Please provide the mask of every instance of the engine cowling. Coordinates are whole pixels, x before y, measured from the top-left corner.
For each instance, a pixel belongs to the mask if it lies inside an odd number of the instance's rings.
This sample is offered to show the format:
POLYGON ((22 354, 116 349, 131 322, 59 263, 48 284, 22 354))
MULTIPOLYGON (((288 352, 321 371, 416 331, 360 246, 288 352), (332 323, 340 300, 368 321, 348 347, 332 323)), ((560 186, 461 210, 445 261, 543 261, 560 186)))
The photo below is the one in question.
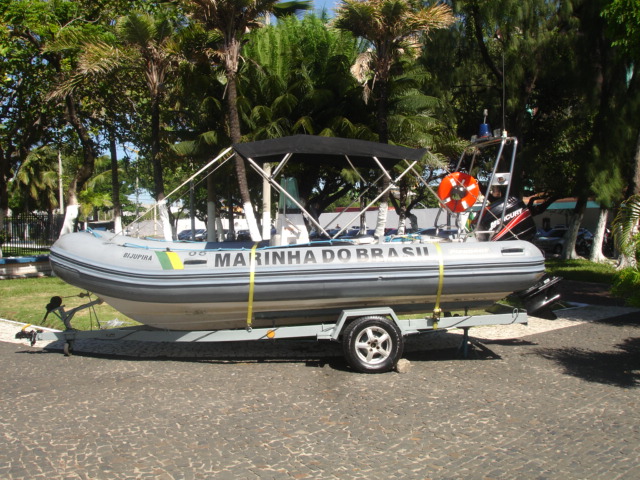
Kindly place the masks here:
POLYGON ((530 210, 524 203, 524 202, 516 197, 509 197, 505 200, 499 198, 486 207, 478 226, 477 225, 478 239, 482 241, 496 241, 520 239, 529 241, 532 240, 536 232, 536 227, 530 210), (502 221, 502 215, 505 210, 504 221, 502 221))

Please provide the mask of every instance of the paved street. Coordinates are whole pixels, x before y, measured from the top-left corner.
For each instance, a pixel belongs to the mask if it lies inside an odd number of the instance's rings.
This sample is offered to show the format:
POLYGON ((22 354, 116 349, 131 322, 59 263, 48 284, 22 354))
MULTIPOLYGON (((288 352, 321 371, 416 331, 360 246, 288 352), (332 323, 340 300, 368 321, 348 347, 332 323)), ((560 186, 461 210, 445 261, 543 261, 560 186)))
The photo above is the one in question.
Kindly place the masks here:
POLYGON ((440 334, 434 348, 426 348, 424 339, 413 339, 405 356, 412 363, 408 374, 365 375, 347 370, 337 345, 297 342, 263 346, 235 346, 217 351, 215 346, 199 347, 197 359, 181 356, 132 358, 126 354, 78 353, 72 357, 23 345, 0 342, 2 361, 0 472, 1 479, 388 479, 640 479, 640 312, 605 320, 584 322, 514 339, 484 339, 474 348, 472 360, 458 360, 454 347, 459 336, 440 334))

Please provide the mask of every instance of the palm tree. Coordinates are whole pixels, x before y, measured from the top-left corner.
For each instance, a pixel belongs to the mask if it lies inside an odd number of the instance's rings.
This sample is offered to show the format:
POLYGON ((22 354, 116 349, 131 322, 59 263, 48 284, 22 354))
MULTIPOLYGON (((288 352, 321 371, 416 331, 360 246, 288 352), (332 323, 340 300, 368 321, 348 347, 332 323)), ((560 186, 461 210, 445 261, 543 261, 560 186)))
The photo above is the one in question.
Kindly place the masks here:
POLYGON ((617 215, 612 225, 612 229, 614 236, 616 246, 621 253, 620 268, 629 267, 637 268, 637 255, 640 248, 640 234, 638 230, 638 226, 640 221, 640 194, 635 194, 630 197, 621 205, 617 215))
POLYGON ((44 146, 33 150, 28 154, 25 160, 20 166, 15 176, 15 180, 13 187, 15 193, 22 196, 25 201, 29 204, 31 209, 36 210, 44 210, 51 212, 58 207, 58 200, 57 196, 58 190, 57 152, 50 147, 44 146))
MULTIPOLYGON (((389 139, 388 118, 389 110, 389 84, 392 73, 392 68, 401 55, 416 52, 420 44, 421 36, 434 29, 444 28, 452 24, 454 20, 450 7, 444 4, 436 4, 426 8, 421 0, 343 0, 337 10, 335 26, 367 40, 371 45, 371 49, 360 57, 360 61, 354 67, 354 73, 358 73, 365 87, 365 94, 372 90, 375 83, 376 114, 378 138, 381 143, 388 143, 389 139)), ((376 236, 381 237, 385 226, 388 203, 388 191, 389 179, 385 177, 383 188, 387 192, 380 202, 376 236)))
MULTIPOLYGON (((152 14, 135 11, 117 19, 116 32, 117 43, 109 42, 107 37, 91 37, 69 38, 70 43, 76 42, 81 49, 75 74, 56 91, 56 95, 60 96, 73 91, 80 85, 92 80, 105 82, 118 71, 123 79, 123 72, 135 73, 128 78, 143 78, 149 97, 150 121, 150 153, 153 170, 153 192, 162 212, 166 212, 162 159, 161 136, 161 107, 166 91, 166 86, 175 65, 180 56, 177 45, 177 34, 179 30, 171 9, 162 9, 152 14)), ((171 232, 166 228, 164 237, 170 237, 171 232)), ((169 222, 162 222, 167 227, 169 222)))
POLYGON ((426 34, 433 29, 444 28, 452 24, 454 20, 450 7, 441 3, 426 8, 421 0, 343 0, 337 10, 335 26, 367 40, 373 49, 362 56, 360 65, 368 62, 370 69, 365 68, 363 72, 371 71, 374 75, 371 81, 375 82, 378 93, 376 97, 377 103, 377 117, 379 141, 383 143, 389 143, 387 122, 389 90, 389 83, 394 62, 403 54, 416 52, 420 44, 420 34, 426 34))
POLYGON ((316 16, 310 15, 301 20, 292 17, 279 21, 277 25, 264 28, 252 33, 249 42, 243 47, 242 56, 247 59, 239 77, 239 89, 247 104, 251 105, 251 112, 241 111, 251 129, 251 139, 256 140, 300 133, 328 136, 371 139, 374 135, 364 122, 368 119, 368 112, 356 94, 358 86, 349 71, 349 66, 362 51, 361 42, 346 32, 342 32, 332 28, 316 16))
POLYGON ((165 198, 161 152, 161 132, 160 123, 161 105, 166 89, 165 85, 174 63, 178 56, 176 49, 176 27, 168 14, 163 12, 154 15, 134 12, 120 19, 117 25, 117 32, 127 54, 127 61, 132 68, 143 72, 150 99, 151 121, 151 156, 153 168, 154 193, 159 203, 165 198))
POLYGON ((43 225, 46 238, 50 240, 57 238, 58 232, 52 232, 54 210, 59 207, 58 196, 59 186, 58 151, 49 146, 42 146, 32 150, 27 154, 25 159, 19 167, 11 185, 15 203, 16 199, 23 207, 24 211, 47 211, 48 221, 43 225))
MULTIPOLYGON (((227 122, 230 138, 233 143, 239 143, 242 139, 237 100, 237 79, 242 41, 247 31, 259 27, 263 18, 277 11, 278 0, 184 0, 185 7, 189 15, 209 30, 217 30, 222 36, 222 47, 218 55, 222 60, 227 84, 225 96, 227 122)), ((244 161, 241 157, 236 155, 235 159, 236 173, 245 214, 253 241, 257 241, 261 239, 251 202, 244 161)), ((286 2, 285 7, 285 13, 291 13, 292 9, 297 10, 309 9, 310 2, 286 2)))

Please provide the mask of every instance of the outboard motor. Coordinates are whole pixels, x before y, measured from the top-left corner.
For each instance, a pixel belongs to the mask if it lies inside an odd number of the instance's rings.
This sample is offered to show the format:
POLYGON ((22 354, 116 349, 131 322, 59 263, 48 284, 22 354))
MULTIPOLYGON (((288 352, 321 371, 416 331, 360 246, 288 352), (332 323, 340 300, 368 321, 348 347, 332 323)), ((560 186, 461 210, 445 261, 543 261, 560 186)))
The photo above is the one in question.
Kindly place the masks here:
POLYGON ((532 240, 536 232, 536 227, 531 212, 524 202, 516 197, 510 196, 505 201, 504 198, 499 198, 485 208, 476 231, 478 240, 483 241, 496 241, 520 239, 529 241, 532 240), (505 211, 503 220, 503 211, 505 211))

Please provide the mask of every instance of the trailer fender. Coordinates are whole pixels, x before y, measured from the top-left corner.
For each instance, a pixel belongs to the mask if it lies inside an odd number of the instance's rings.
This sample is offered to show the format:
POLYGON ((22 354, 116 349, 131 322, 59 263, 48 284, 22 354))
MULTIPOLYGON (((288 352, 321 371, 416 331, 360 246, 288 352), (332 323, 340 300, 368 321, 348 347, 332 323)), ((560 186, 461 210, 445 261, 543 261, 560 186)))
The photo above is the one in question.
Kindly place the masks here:
POLYGON ((338 341, 343 334, 344 329, 353 321, 358 318, 368 316, 380 316, 389 318, 393 323, 397 325, 403 335, 405 334, 400 324, 401 323, 392 308, 388 307, 380 307, 376 308, 369 308, 357 309, 343 310, 340 315, 333 329, 329 332, 327 336, 323 336, 322 338, 338 341))

